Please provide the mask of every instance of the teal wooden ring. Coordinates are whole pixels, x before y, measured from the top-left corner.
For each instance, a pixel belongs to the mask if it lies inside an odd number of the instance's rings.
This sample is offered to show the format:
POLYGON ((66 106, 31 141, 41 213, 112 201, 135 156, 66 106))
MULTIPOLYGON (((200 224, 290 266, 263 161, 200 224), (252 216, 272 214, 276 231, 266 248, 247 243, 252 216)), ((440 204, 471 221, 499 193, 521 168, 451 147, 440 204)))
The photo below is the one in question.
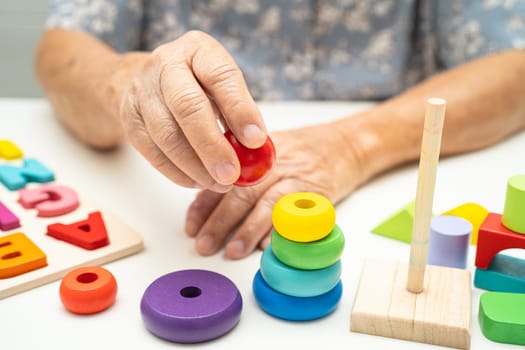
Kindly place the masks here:
POLYGON ((328 236, 317 241, 307 243, 292 241, 279 234, 275 229, 272 231, 271 242, 272 251, 279 260, 285 264, 299 269, 312 270, 325 268, 336 263, 342 255, 345 243, 345 238, 340 227, 336 224, 328 236))
POLYGON ((335 264, 323 269, 313 270, 300 270, 284 264, 276 258, 272 251, 271 244, 264 251, 261 258, 260 267, 261 274, 266 283, 273 289, 283 294, 299 297, 311 297, 323 294, 334 288, 340 279, 341 273, 341 263, 339 259, 335 264))

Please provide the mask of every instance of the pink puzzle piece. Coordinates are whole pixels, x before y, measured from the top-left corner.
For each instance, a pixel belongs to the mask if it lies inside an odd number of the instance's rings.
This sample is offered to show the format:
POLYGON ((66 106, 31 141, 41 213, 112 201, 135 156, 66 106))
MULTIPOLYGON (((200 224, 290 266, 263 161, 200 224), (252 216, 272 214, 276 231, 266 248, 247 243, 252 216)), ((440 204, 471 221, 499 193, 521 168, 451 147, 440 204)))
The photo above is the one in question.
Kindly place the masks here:
POLYGON ((13 213, 0 201, 0 230, 5 231, 20 227, 20 222, 18 217, 13 213))
POLYGON ((23 189, 19 191, 19 197, 18 201, 24 208, 29 209, 35 208, 38 212, 38 217, 53 217, 66 214, 78 208, 79 204, 78 194, 71 188, 64 186, 52 184, 46 184, 37 188, 27 189, 23 189))

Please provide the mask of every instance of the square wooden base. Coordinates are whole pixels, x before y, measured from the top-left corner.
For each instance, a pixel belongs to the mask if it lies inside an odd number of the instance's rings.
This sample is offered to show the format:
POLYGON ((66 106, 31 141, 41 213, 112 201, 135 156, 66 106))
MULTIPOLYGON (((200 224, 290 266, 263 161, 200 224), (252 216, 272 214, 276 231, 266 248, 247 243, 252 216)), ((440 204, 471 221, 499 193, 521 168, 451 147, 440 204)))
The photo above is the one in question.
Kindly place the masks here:
POLYGON ((351 331, 356 332, 462 349, 470 349, 471 295, 471 279, 470 272, 466 270, 437 266, 427 265, 425 271, 424 290, 420 293, 413 293, 406 290, 408 271, 408 264, 393 262, 368 261, 363 268, 359 285, 351 314, 351 331))

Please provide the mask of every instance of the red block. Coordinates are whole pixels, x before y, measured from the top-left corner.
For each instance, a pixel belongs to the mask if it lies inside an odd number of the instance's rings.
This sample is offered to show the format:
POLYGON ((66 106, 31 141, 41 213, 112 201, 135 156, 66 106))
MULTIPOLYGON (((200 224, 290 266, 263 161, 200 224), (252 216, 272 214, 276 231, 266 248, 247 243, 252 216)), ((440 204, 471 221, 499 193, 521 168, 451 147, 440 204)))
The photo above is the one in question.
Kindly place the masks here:
POLYGON ((88 250, 92 250, 100 248, 109 244, 109 241, 104 221, 100 212, 98 211, 89 214, 87 220, 81 221, 66 225, 59 223, 52 224, 47 227, 47 235, 51 236, 77 246, 88 250))
POLYGON ((525 250, 525 234, 521 234, 510 230, 503 225, 501 221, 502 215, 493 213, 489 213, 485 220, 480 226, 476 253, 475 266, 481 269, 488 269, 490 263, 494 256, 500 252, 507 249, 521 248, 525 250))

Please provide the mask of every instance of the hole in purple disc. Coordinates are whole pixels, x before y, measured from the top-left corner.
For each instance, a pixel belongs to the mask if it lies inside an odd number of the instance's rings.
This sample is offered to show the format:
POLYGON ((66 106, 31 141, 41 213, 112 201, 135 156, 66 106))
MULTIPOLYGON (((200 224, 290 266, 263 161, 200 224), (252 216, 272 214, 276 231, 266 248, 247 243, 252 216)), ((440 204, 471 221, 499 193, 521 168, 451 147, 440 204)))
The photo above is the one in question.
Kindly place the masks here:
POLYGON ((193 286, 187 286, 189 287, 185 287, 180 290, 180 294, 184 297, 189 298, 194 298, 199 296, 202 292, 200 288, 193 286))

